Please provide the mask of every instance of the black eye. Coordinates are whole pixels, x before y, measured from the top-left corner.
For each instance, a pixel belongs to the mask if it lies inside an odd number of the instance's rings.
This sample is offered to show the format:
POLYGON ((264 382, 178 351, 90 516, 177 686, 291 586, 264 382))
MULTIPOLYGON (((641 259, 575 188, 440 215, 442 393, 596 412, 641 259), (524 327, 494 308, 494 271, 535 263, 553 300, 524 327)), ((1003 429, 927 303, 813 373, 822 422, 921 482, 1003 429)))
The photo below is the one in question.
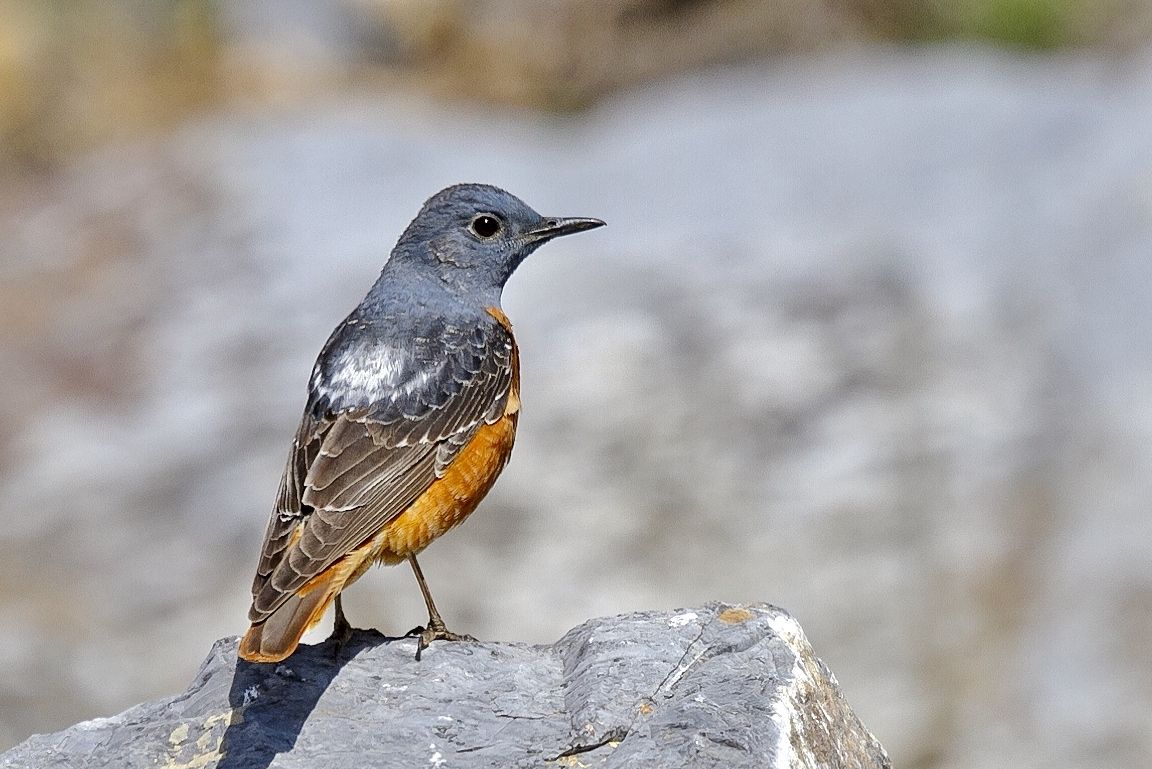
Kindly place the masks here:
POLYGON ((473 218, 469 226, 470 231, 479 237, 486 239, 494 237, 501 231, 502 227, 500 220, 491 214, 479 214, 473 218))

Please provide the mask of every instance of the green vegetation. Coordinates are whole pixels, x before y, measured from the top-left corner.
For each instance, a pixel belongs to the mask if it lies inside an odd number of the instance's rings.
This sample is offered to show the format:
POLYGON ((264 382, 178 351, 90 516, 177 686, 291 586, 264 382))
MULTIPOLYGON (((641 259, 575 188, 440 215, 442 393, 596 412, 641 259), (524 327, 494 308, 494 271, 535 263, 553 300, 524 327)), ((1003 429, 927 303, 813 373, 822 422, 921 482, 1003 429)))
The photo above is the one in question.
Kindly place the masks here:
POLYGON ((1152 10, 1146 0, 957 0, 950 2, 938 0, 854 0, 853 9, 881 37, 921 41, 976 40, 1026 50, 1049 50, 1071 46, 1107 46, 1146 40, 1152 30, 1152 10))
POLYGON ((956 35, 971 36, 1036 49, 1048 49, 1070 44, 1073 38, 1071 6, 1076 0, 982 0, 956 4, 958 16, 956 27, 956 35))

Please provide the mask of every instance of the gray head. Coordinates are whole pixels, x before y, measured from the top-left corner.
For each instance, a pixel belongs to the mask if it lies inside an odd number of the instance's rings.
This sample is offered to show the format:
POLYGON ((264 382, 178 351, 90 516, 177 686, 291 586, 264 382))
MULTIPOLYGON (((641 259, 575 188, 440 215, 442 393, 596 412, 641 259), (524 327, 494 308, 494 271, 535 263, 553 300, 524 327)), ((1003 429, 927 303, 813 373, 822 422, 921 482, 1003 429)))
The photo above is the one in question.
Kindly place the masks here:
POLYGON ((455 292, 465 296, 494 302, 513 271, 539 246, 553 238, 603 226, 599 219, 543 217, 514 195, 496 187, 480 184, 460 184, 442 190, 429 199, 399 239, 384 272, 413 268, 425 274, 433 275, 455 292))

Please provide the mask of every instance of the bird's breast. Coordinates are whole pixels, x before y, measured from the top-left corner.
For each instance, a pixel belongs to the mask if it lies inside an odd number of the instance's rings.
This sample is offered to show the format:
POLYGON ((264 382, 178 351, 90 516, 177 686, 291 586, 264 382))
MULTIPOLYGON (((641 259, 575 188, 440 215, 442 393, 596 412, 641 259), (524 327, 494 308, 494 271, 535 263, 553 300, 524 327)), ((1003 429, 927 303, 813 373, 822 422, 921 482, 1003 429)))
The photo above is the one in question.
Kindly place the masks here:
MULTIPOLYGON (((376 559, 384 563, 396 563, 418 553, 434 540, 467 518, 489 491, 509 460, 515 439, 520 407, 520 385, 518 351, 514 342, 510 364, 513 370, 503 414, 494 423, 482 423, 468 443, 462 448, 441 476, 404 512, 386 526, 378 536, 378 543, 374 548, 376 559)), ((488 311, 511 333, 511 326, 506 316, 495 307, 488 311)))

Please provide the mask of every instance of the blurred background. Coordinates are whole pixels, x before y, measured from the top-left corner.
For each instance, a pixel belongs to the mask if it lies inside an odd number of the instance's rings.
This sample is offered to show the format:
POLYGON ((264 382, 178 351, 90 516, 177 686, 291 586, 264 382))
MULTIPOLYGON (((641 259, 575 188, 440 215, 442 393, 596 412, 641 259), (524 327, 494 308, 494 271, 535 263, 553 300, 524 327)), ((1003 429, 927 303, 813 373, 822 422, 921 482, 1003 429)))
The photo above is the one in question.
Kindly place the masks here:
MULTIPOLYGON (((0 0, 0 746, 183 689, 215 639, 243 631, 251 574, 315 355, 329 331, 366 292, 397 236, 428 195, 453 182, 482 180, 506 187, 546 214, 604 217, 610 228, 549 245, 517 272, 504 297, 522 346, 524 411, 514 461, 481 510, 421 560, 449 624, 481 638, 546 643, 591 616, 720 600, 773 602, 794 612, 857 711, 902 768, 1149 766, 1152 757, 1152 5, 1146 0, 777 0, 116 0, 0 0)), ((408 569, 372 571, 345 598, 352 623, 401 633, 425 618, 408 569)))

